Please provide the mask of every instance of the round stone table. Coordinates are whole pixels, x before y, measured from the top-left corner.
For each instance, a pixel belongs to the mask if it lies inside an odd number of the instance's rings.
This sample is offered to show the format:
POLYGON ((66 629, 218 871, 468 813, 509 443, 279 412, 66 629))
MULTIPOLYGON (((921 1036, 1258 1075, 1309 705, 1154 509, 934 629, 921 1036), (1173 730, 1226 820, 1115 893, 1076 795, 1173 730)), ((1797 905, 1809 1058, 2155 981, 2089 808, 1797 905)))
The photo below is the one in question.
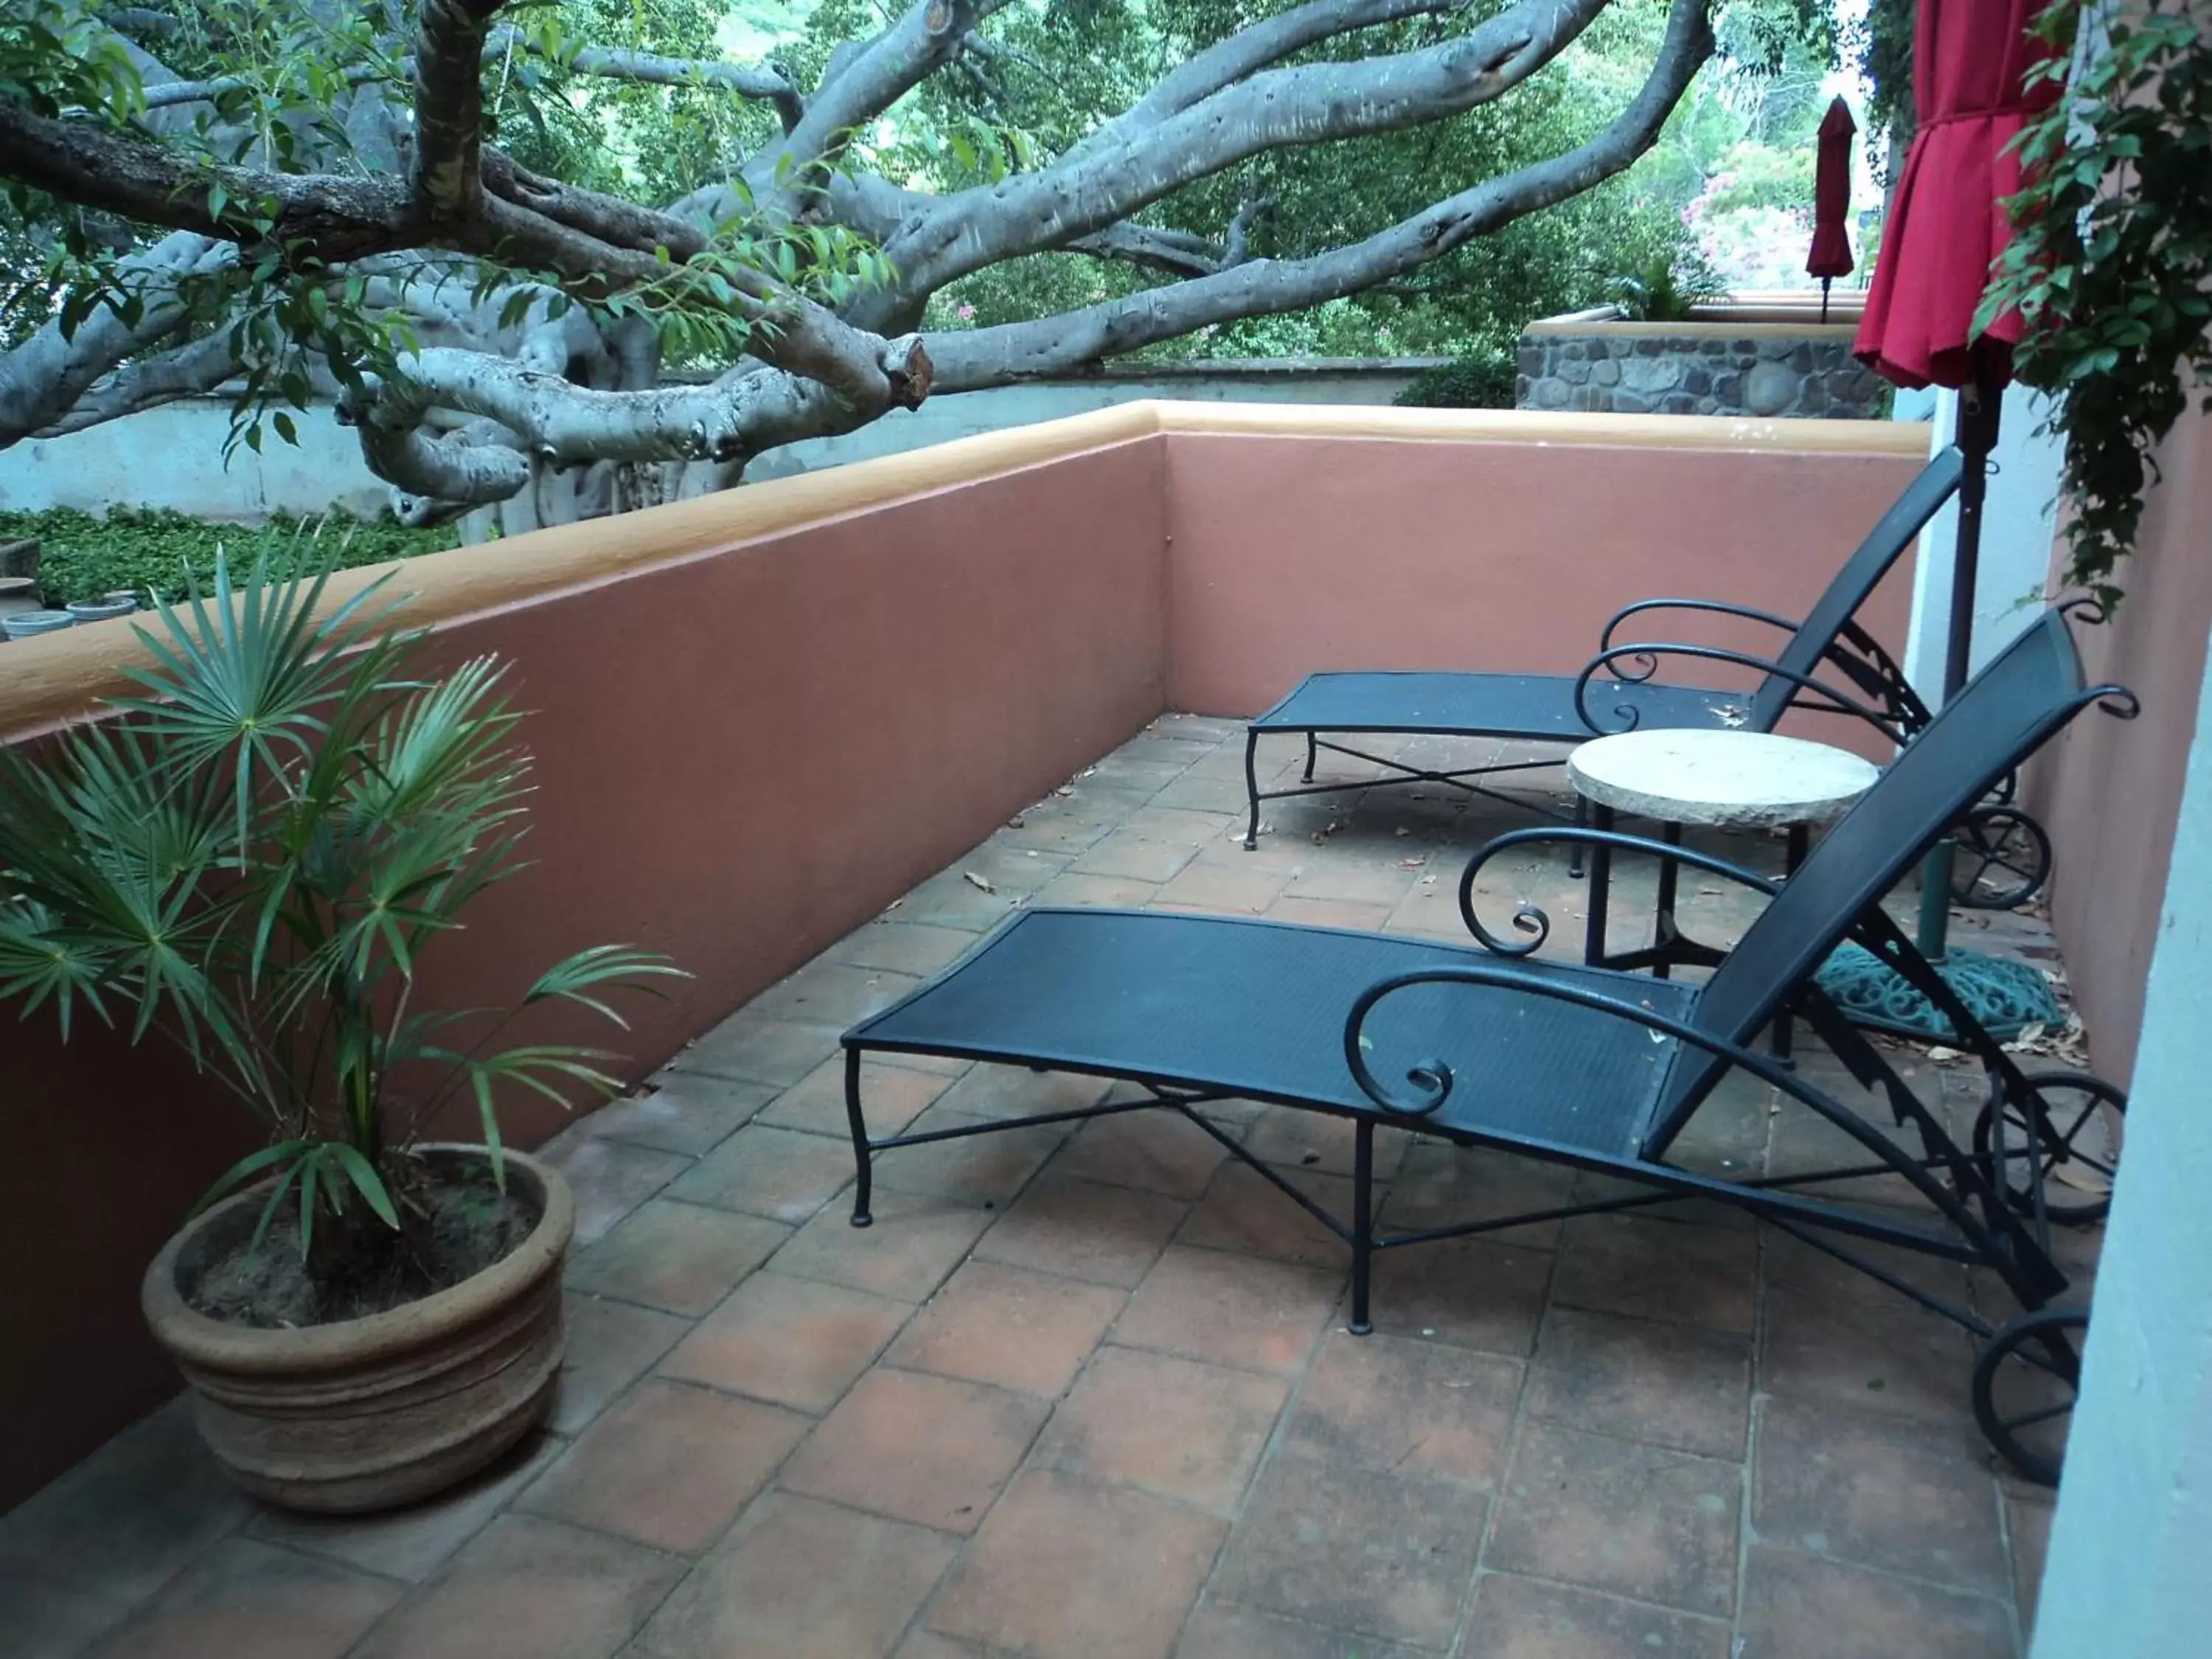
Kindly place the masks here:
MULTIPOLYGON (((1738 830, 1787 830, 1787 872, 1794 873, 1807 851, 1809 827, 1837 819, 1877 781, 1878 769, 1862 757, 1826 744, 1771 734, 1724 729, 1632 732, 1592 739, 1571 753, 1565 767, 1576 791, 1591 804, 1593 828, 1609 832, 1620 812, 1658 820, 1668 844, 1679 844, 1683 824, 1738 830)), ((1723 953, 1682 935, 1674 921, 1679 865, 1662 860, 1658 875, 1654 942, 1650 948, 1609 955, 1605 945, 1612 848, 1599 842, 1590 854, 1586 960, 1590 965, 1634 970, 1646 968, 1664 979, 1674 964, 1714 966, 1723 953)), ((1774 1052, 1786 1058, 1790 1046, 1787 1017, 1776 1024, 1774 1052)))

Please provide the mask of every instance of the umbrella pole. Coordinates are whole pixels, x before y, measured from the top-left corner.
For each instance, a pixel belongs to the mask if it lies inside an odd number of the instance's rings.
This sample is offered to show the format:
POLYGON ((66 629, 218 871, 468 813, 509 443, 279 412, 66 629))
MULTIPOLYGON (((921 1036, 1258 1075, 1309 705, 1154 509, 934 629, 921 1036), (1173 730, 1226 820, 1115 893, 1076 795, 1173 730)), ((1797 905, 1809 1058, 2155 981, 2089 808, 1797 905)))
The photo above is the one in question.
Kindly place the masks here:
MULTIPOLYGON (((1942 685, 1942 704, 1947 706, 1969 678, 1981 531, 1990 457, 1998 434, 2002 392, 1978 345, 1974 354, 1974 373, 1960 391, 1954 439, 1965 461, 1959 495, 1959 514, 1942 685)), ((1918 947, 1932 962, 1942 963, 1947 949, 1954 846, 1948 836, 1937 843, 1924 866, 1918 926, 1918 947)))
POLYGON ((1821 301, 1820 321, 1824 325, 1827 320, 1830 300, 1830 290, 1832 279, 1824 276, 1821 279, 1821 301))

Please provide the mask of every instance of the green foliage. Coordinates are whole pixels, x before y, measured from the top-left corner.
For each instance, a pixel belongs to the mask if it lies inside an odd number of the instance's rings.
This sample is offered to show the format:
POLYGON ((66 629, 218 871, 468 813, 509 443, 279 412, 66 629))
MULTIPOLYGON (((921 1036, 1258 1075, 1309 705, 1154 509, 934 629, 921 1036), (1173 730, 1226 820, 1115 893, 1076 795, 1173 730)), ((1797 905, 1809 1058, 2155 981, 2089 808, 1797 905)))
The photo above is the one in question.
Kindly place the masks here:
MULTIPOLYGON (((2212 42, 2191 0, 2145 0, 2141 8, 2106 14, 2107 50, 2092 56, 2072 88, 2016 141, 2029 183, 2007 204, 2016 234, 1999 261, 1976 324, 1983 328, 2015 307, 2028 325, 2014 361, 2020 379, 2053 395, 2048 429, 2063 438, 2069 582, 2087 588, 2109 606, 2119 595, 2112 574, 2136 541, 2146 485, 2155 475, 2154 450, 2199 388, 2212 411, 2212 42)), ((2050 82, 2065 80, 2073 33, 2088 16, 2083 0, 2058 0, 2037 24, 2054 53, 2037 74, 2050 82)))
POLYGON ((1515 359, 1502 350, 1489 349, 1460 357, 1420 374, 1392 400, 1400 406, 1435 408, 1514 408, 1517 378, 1515 359))
MULTIPOLYGON (((29 1013, 51 1005, 66 1037, 83 1015, 125 1025, 134 1043, 157 1029, 242 1101, 270 1132, 271 1145, 234 1166, 210 1196, 273 1176, 263 1226, 281 1201, 297 1201, 308 1261, 353 1268, 389 1240, 414 1133, 463 1090, 477 1102, 495 1179, 504 1180, 495 1108, 502 1091, 611 1092, 599 1051, 540 1044, 492 1048, 505 1017, 422 1008, 412 1000, 417 963, 485 890, 518 873, 528 768, 495 660, 478 658, 437 680, 422 678, 380 579, 343 604, 325 605, 327 568, 301 582, 277 581, 263 565, 236 591, 219 559, 210 589, 137 630, 155 666, 132 673, 145 695, 110 700, 113 718, 78 725, 43 750, 0 750, 0 992, 29 1013)), ((663 959, 625 948, 596 947, 550 969, 507 1012, 561 999, 616 1018, 604 993, 677 971, 663 959)))
POLYGON ((93 599, 124 587, 177 603, 187 596, 190 582, 210 583, 219 558, 227 552, 232 564, 250 568, 266 563, 274 579, 305 576, 325 565, 342 569, 407 558, 458 545, 455 528, 410 529, 388 518, 364 522, 337 512, 311 520, 276 516, 263 526, 206 521, 170 509, 117 507, 100 516, 67 507, 33 513, 0 511, 0 540, 34 538, 41 543, 41 585, 49 605, 93 599))
POLYGON ((1673 322, 1688 319, 1695 307, 1722 296, 1726 286, 1693 252, 1662 251, 1636 269, 1615 276, 1608 285, 1608 295, 1626 320, 1642 322, 1673 322))

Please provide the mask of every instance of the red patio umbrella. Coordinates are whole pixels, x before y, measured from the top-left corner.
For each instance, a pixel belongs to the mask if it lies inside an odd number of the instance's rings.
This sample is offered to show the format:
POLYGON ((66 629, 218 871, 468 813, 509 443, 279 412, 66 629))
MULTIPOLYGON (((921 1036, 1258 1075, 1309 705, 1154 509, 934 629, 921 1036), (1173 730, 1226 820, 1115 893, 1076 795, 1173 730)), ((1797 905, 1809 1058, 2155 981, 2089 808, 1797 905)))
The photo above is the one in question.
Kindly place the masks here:
POLYGON ((1821 280, 1823 323, 1826 319, 1830 285, 1834 278, 1849 275, 1856 266, 1846 228, 1850 199, 1852 139, 1858 129, 1848 106, 1841 95, 1833 99, 1819 127, 1815 181, 1814 238, 1806 266, 1807 273, 1821 280))
MULTIPOLYGON (((2023 336, 2018 313, 2002 315, 1978 339, 1972 325, 1995 259, 2011 236, 2003 199, 2021 188, 2021 165, 2009 147, 2021 129, 2060 96, 2059 85, 2045 79, 2027 87, 2026 72, 2048 58, 2049 48, 2027 33, 2045 0, 1919 0, 1916 30, 1913 94, 1919 122, 1892 204, 1855 350, 1875 371, 1902 387, 1940 386, 1960 389, 1956 440, 1966 462, 1962 479, 1943 685, 1946 702, 1965 682, 1968 671, 1987 459, 1996 438, 2002 389, 2009 377, 2011 346, 2023 336)), ((1940 958, 1947 933, 1950 842, 1942 842, 1923 888, 1920 933, 1923 950, 1940 958)))

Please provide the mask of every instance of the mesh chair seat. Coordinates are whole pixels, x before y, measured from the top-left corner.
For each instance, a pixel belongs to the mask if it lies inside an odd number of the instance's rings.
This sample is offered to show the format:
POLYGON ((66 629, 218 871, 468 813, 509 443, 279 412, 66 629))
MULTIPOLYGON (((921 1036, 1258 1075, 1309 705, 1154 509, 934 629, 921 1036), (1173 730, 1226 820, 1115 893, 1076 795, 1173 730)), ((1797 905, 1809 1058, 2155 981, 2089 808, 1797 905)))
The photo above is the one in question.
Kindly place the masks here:
MULTIPOLYGON (((1364 1115, 1376 1111, 1347 1069, 1342 1050, 1344 1012, 1364 988, 1392 974, 1494 957, 1480 950, 1410 939, 1231 918, 1087 908, 1040 908, 1018 915, 938 980, 847 1034, 848 1047, 948 1054, 1126 1078, 1186 1091, 1224 1094, 1364 1115)), ((1610 1159, 1632 1160, 1644 1136, 1677 1042, 1592 1009, 1497 987, 1439 985, 1413 988, 1376 1011, 1370 1031, 1378 1052, 1446 1062, 1457 1083, 1431 1125, 1499 1145, 1551 1147, 1610 1159)), ((1695 988, 1656 981, 1638 983, 1635 994, 1659 1012, 1686 1018, 1695 988)), ((1571 966, 1528 963, 1530 974, 1618 991, 1618 976, 1571 966)))
MULTIPOLYGON (((1579 742, 1593 735, 1575 702, 1576 676, 1462 672, 1333 672, 1309 675, 1283 700, 1248 723, 1250 732, 1398 732, 1579 742)), ((1634 709, 1638 729, 1742 726, 1750 719, 1750 694, 1655 684, 1612 685, 1598 681, 1590 690, 1592 707, 1609 715, 1617 707, 1634 709)))

